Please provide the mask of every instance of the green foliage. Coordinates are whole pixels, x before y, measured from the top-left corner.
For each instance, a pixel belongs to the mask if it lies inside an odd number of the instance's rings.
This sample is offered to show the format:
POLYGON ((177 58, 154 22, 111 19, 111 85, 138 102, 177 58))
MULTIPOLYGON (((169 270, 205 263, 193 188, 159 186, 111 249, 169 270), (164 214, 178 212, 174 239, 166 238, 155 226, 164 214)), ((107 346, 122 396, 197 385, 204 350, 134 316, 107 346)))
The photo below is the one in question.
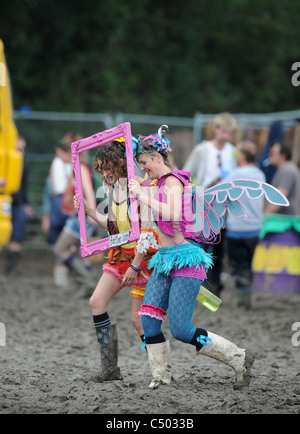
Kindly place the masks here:
POLYGON ((293 0, 274 1, 270 0, 187 0, 183 1, 133 0, 126 2, 119 0, 109 0, 77 2, 70 0, 12 0, 1 6, 0 35, 4 42, 13 85, 15 107, 29 105, 36 110, 143 113, 182 116, 192 116, 197 111, 214 113, 226 110, 233 112, 266 112, 299 108, 300 90, 291 85, 291 64, 300 60, 298 44, 300 39, 298 19, 300 15, 300 3, 293 0))

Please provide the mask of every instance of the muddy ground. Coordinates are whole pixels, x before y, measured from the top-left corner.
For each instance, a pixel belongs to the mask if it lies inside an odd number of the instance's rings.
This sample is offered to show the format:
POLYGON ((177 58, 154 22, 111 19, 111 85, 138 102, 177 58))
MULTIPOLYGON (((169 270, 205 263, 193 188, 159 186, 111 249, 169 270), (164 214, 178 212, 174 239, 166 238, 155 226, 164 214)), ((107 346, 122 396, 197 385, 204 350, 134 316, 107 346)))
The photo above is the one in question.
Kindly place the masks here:
MULTIPOLYGON (((117 322, 119 338, 119 363, 124 381, 97 383, 94 377, 99 365, 99 354, 88 299, 78 297, 78 287, 74 283, 64 290, 54 287, 52 279, 53 256, 49 249, 24 248, 17 277, 5 278, 3 274, 4 251, 0 255, 0 322, 6 326, 6 345, 0 347, 0 414, 87 414, 177 414, 287 414, 300 413, 300 338, 292 328, 293 324, 300 321, 300 292, 291 296, 266 294, 253 296, 253 309, 248 312, 236 307, 236 299, 230 278, 226 280, 226 288, 223 294, 224 305, 214 314, 197 302, 194 317, 194 324, 226 337, 240 346, 254 349, 258 354, 252 370, 254 375, 250 388, 245 391, 233 390, 234 376, 230 368, 204 356, 196 356, 194 347, 176 341, 169 335, 167 319, 164 324, 165 336, 170 339, 172 355, 173 383, 155 390, 149 390, 150 376, 146 352, 140 350, 140 340, 130 321, 131 298, 127 287, 112 300, 109 310, 110 318, 117 322)), ((101 273, 101 263, 93 266, 101 273)))

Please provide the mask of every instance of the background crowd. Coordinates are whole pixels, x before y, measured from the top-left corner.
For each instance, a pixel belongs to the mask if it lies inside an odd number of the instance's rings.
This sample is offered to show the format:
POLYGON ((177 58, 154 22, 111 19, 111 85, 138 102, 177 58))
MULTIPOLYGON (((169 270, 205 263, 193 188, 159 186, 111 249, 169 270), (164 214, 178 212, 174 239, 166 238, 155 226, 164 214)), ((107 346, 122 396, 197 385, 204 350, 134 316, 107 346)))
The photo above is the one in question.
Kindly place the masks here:
MULTIPOLYGON (((273 214, 299 216, 300 182, 300 169, 292 159, 292 144, 282 142, 282 125, 277 121, 271 126, 269 138, 260 152, 257 144, 250 140, 241 138, 232 143, 239 126, 234 117, 228 113, 220 113, 212 120, 209 138, 194 146, 182 169, 191 172, 193 183, 207 188, 225 180, 232 180, 240 178, 269 182, 285 194, 290 202, 290 206, 280 208, 271 204, 265 205, 262 197, 254 201, 241 201, 248 218, 236 219, 227 214, 226 221, 226 228, 222 230, 221 243, 205 246, 206 250, 215 256, 215 266, 213 272, 209 272, 208 277, 213 292, 221 298, 226 276, 230 273, 235 281, 238 304, 247 309, 251 309, 251 298, 253 279, 252 261, 266 215, 273 214)), ((80 241, 79 224, 76 212, 73 208, 74 180, 71 158, 71 143, 82 137, 72 132, 67 132, 54 147, 55 153, 45 180, 40 230, 46 234, 45 241, 53 250, 53 283, 58 287, 68 287, 71 283, 70 276, 74 277, 80 286, 81 295, 90 293, 95 284, 94 268, 88 259, 82 259, 80 255, 80 241)), ((34 212, 30 202, 27 185, 30 169, 25 157, 25 162, 21 190, 14 195, 13 208, 13 233, 9 244, 5 250, 6 257, 5 274, 11 277, 17 272, 23 243, 26 238, 26 222, 34 217, 34 212)), ((89 201, 96 204, 96 190, 101 183, 89 167, 89 155, 84 155, 81 162, 82 170, 86 170, 85 178, 89 186, 89 201)), ((88 236, 107 236, 103 232, 99 233, 96 223, 91 220, 87 222, 88 236)), ((19 149, 25 152, 26 140, 22 137, 18 137, 19 149)))

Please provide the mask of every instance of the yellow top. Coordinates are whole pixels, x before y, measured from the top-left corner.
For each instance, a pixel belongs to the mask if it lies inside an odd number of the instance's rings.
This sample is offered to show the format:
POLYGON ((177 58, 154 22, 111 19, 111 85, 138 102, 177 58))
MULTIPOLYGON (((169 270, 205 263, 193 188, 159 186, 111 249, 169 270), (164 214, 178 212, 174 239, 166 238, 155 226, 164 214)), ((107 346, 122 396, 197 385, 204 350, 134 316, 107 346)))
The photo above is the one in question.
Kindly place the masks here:
MULTIPOLYGON (((130 222, 128 216, 128 208, 127 201, 126 199, 119 203, 118 203, 113 200, 112 203, 112 210, 114 215, 115 215, 119 232, 120 233, 125 232, 131 229, 130 224, 130 222)), ((133 242, 123 245, 122 248, 134 248, 136 244, 136 241, 133 241, 133 242)))

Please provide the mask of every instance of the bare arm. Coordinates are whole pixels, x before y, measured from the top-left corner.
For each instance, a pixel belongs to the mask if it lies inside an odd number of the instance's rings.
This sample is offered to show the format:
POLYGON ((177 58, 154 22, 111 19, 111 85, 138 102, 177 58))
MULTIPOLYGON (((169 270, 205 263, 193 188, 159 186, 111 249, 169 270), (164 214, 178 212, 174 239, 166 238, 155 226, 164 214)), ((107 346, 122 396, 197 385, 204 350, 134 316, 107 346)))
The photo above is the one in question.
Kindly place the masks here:
MULTIPOLYGON (((84 205, 85 213, 91 218, 105 229, 107 229, 107 216, 102 214, 98 213, 96 209, 90 206, 88 202, 85 199, 84 201, 84 205)), ((79 208, 79 204, 75 194, 74 199, 74 208, 78 210, 79 208)))
POLYGON ((180 220, 182 208, 182 202, 183 186, 181 182, 174 176, 169 175, 166 180, 165 187, 165 191, 167 198, 167 202, 163 203, 153 198, 152 196, 145 194, 137 181, 133 180, 129 181, 129 190, 142 202, 152 209, 155 213, 160 215, 164 220, 175 222, 180 220))
MULTIPOLYGON (((81 165, 81 173, 83 192, 84 196, 86 199, 86 201, 92 209, 96 209, 96 200, 95 193, 94 191, 90 173, 89 174, 89 170, 86 165, 82 164, 81 165)), ((89 215, 88 216, 88 220, 89 220, 91 224, 95 224, 96 222, 94 218, 89 215)))

